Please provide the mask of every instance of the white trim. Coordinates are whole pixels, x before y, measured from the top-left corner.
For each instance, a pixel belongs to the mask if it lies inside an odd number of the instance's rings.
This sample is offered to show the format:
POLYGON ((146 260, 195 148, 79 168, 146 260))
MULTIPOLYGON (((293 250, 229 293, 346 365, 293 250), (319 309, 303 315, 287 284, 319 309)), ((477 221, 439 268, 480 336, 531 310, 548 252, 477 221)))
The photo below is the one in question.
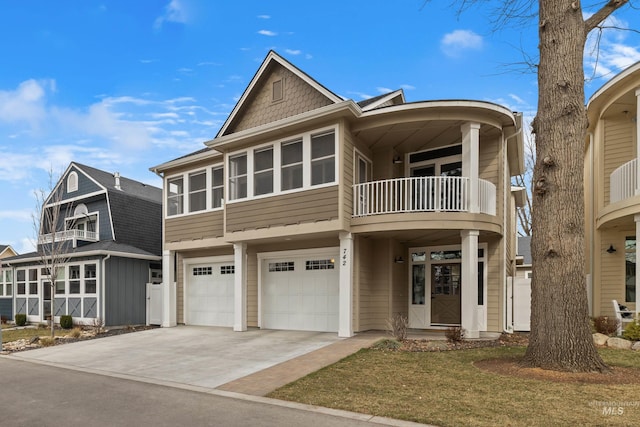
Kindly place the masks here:
POLYGON ((218 162, 213 164, 190 169, 186 171, 165 176, 163 179, 163 218, 170 219, 196 215, 209 212, 223 211, 226 199, 227 175, 226 168, 224 162, 218 162), (206 187, 205 191, 206 197, 206 208, 203 210, 189 212, 189 176, 191 174, 203 171, 206 173, 206 187), (183 179, 183 192, 182 213, 170 215, 168 213, 168 181, 180 177, 183 179), (213 191, 213 169, 222 167, 223 171, 223 197, 221 207, 213 208, 212 189, 213 191))
POLYGON ((67 194, 72 193, 78 191, 79 184, 78 175, 76 171, 72 171, 67 175, 66 180, 66 192, 67 194), (75 179, 72 183, 71 179, 73 178, 75 179))
POLYGON ((79 200, 83 200, 97 196, 103 194, 107 194, 107 190, 98 191, 81 195, 71 198, 66 198, 54 203, 49 203, 44 205, 43 208, 48 208, 59 205, 68 204, 72 203, 79 200))

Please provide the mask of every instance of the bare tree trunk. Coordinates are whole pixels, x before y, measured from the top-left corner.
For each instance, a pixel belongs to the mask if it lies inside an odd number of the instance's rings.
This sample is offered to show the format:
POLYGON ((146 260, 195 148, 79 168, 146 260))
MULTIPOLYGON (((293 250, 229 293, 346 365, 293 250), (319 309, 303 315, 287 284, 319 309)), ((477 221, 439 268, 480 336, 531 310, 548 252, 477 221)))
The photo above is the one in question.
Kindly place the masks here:
POLYGON ((585 24, 579 2, 551 0, 539 0, 539 24, 540 60, 538 74, 538 112, 532 128, 536 134, 537 155, 534 169, 532 235, 531 247, 533 263, 530 342, 523 361, 525 365, 557 370, 581 372, 590 371, 604 372, 608 370, 595 348, 591 334, 585 278, 584 201, 583 178, 583 150, 587 125, 584 90, 583 52, 589 28, 585 24))

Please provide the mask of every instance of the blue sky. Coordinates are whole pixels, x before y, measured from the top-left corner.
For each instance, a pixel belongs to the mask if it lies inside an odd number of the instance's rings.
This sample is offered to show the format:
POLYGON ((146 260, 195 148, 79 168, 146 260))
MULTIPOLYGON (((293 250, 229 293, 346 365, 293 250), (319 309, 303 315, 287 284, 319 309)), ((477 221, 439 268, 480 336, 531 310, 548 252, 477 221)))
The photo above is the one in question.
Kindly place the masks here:
MULTIPOLYGON (((66 1, 33 0, 27 1, 0 1, 0 213, 0 243, 12 245, 19 253, 30 251, 35 232, 31 220, 36 204, 34 190, 48 187, 48 171, 59 175, 72 160, 161 187, 161 181, 148 168, 201 148, 203 141, 213 138, 271 48, 337 94, 358 101, 403 87, 407 101, 439 99, 473 99, 497 102, 532 117, 536 106, 536 75, 522 72, 523 51, 536 58, 536 22, 492 31, 490 9, 477 7, 458 17, 448 1, 435 0, 425 4, 423 0, 355 0, 334 2, 167 0, 121 1, 66 1)), ((585 86, 587 96, 622 69, 640 60, 640 34, 608 30, 603 34, 596 77, 585 86)), ((630 8, 616 14, 612 25, 640 28, 640 12, 630 8)), ((586 74, 593 76, 593 50, 587 49, 586 74)))

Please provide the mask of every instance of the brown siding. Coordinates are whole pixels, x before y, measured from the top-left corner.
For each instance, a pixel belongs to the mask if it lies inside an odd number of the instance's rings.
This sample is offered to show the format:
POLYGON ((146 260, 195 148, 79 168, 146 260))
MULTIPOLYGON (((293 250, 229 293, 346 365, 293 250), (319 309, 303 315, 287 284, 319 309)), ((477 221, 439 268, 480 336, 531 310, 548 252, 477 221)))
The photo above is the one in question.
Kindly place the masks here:
POLYGON ((610 174, 618 167, 636 157, 635 149, 633 141, 634 124, 628 121, 613 120, 609 119, 604 121, 604 137, 605 141, 604 150, 604 189, 605 187, 604 202, 605 206, 609 204, 610 196, 610 174))
POLYGON ((227 204, 227 232, 231 232, 303 223, 310 223, 327 220, 334 220, 338 218, 338 186, 331 186, 318 189, 242 202, 227 204))
POLYGON ((244 101, 244 108, 235 119, 225 134, 233 133, 275 121, 332 104, 330 100, 304 81, 288 70, 279 65, 273 65, 271 70, 264 73, 264 77, 253 89, 250 97, 244 101), (272 102, 272 86, 273 82, 281 79, 284 84, 284 96, 282 101, 272 102))
POLYGON ((362 276, 359 284, 360 318, 360 330, 383 330, 387 329, 387 322, 390 318, 391 314, 391 309, 390 305, 391 273, 392 253, 389 239, 377 240, 370 239, 360 246, 367 251, 366 260, 363 260, 365 265, 361 272, 366 274, 362 276))
POLYGON ((223 221, 223 211, 216 211, 184 216, 176 218, 167 218, 165 224, 165 242, 175 242, 208 238, 214 238, 223 236, 224 232, 223 221))

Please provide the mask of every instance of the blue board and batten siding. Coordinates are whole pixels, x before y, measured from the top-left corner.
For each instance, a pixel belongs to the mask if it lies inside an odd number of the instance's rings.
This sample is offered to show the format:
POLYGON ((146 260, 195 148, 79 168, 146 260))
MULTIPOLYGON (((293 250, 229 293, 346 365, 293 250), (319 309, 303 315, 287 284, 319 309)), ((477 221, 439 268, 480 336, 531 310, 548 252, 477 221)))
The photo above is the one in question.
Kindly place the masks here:
POLYGON ((105 274, 106 280, 104 292, 105 298, 105 322, 107 326, 120 325, 137 325, 146 323, 146 285, 149 281, 149 275, 150 261, 115 257, 106 260, 105 274))
POLYGON ((0 298, 0 315, 3 319, 10 320, 8 321, 13 320, 13 298, 9 297, 7 298, 0 298))

